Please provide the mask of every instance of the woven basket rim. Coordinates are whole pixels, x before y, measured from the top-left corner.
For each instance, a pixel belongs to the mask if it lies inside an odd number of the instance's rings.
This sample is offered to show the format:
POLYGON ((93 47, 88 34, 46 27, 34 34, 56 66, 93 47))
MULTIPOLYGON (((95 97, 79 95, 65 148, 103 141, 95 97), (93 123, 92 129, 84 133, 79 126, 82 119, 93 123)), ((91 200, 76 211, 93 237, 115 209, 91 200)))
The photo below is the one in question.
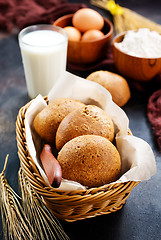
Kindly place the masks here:
MULTIPOLYGON (((85 190, 68 191, 64 191, 54 188, 51 186, 47 185, 40 173, 33 159, 31 158, 26 141, 25 122, 25 114, 32 101, 31 101, 22 107, 21 107, 17 116, 16 127, 16 136, 17 140, 18 154, 20 159, 21 167, 29 181, 34 190, 41 196, 47 206, 53 213, 57 218, 65 220, 71 222, 100 215, 107 214, 114 212, 121 209, 132 190, 139 182, 134 181, 120 182, 115 182, 104 185, 99 187, 89 188, 85 190)), ((47 97, 44 97, 44 100, 48 103, 47 97)))
MULTIPOLYGON (((94 193, 99 192, 110 190, 121 186, 122 185, 128 184, 134 182, 138 182, 139 184, 139 181, 132 181, 120 182, 118 181, 110 183, 97 187, 88 188, 84 190, 85 189, 81 189, 73 191, 74 190, 69 191, 65 191, 55 188, 54 188, 46 183, 40 173, 39 172, 40 176, 41 182, 43 182, 43 185, 46 187, 42 190, 47 193, 47 194, 53 192, 56 194, 57 192, 58 194, 81 195, 86 196, 94 193)), ((19 141, 18 138, 19 127, 18 123, 18 119, 21 115, 21 112, 25 112, 23 113, 25 114, 28 108, 34 99, 33 99, 25 105, 20 108, 17 118, 16 125, 17 141, 19 141)), ((30 160, 31 162, 32 160, 32 164, 36 166, 34 167, 37 168, 37 167, 30 154, 28 148, 27 143, 26 146, 25 146, 29 156, 30 160)), ((46 102, 47 103, 48 103, 48 99, 46 95, 45 97, 43 97, 46 102)), ((24 118, 22 120, 24 123, 25 119, 25 115, 24 118)), ((131 134, 131 132, 129 129, 129 134, 131 134)), ((24 124, 24 130, 25 128, 25 122, 24 124)))
MULTIPOLYGON (((125 185, 126 183, 128 184, 134 182, 138 182, 139 184, 139 181, 132 181, 120 182, 118 181, 110 183, 97 187, 88 188, 84 190, 85 189, 81 189, 73 191, 74 190, 69 191, 65 191, 58 189, 46 184, 46 183, 40 173, 39 172, 41 180, 41 181, 45 187, 43 190, 47 193, 50 192, 50 193, 52 192, 60 194, 64 194, 75 195, 73 194, 86 196, 88 195, 96 192, 100 192, 105 191, 119 187, 121 186, 119 185, 125 185)), ((31 103, 32 103, 33 99, 30 101, 25 105, 21 107, 18 114, 16 123, 16 127, 17 141, 19 141, 18 137, 19 127, 18 123, 18 119, 21 115, 22 110, 24 113, 25 114, 27 110, 31 103)), ((28 153, 30 160, 31 162, 32 160, 32 164, 36 166, 34 167, 37 168, 37 167, 30 154, 28 148, 27 143, 25 147, 28 153)), ((44 98, 45 102, 48 103, 48 99, 46 95, 44 98)), ((24 123, 25 119, 25 115, 24 118, 22 120, 24 123)), ((131 132, 129 129, 129 134, 131 134, 131 132)), ((25 123, 24 125, 24 130, 25 128, 25 123)))

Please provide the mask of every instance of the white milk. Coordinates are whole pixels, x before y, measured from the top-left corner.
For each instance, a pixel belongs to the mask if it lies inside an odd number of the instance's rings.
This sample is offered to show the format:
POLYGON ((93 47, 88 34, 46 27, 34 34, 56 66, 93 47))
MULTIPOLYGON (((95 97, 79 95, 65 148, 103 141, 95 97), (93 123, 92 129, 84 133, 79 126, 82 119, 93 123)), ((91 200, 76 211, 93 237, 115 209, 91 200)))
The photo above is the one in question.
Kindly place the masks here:
POLYGON ((28 92, 29 96, 32 98, 36 97, 39 93, 44 96, 46 96, 63 71, 66 69, 67 47, 67 37, 58 32, 50 30, 37 30, 28 33, 20 38, 19 39, 25 74, 28 92))

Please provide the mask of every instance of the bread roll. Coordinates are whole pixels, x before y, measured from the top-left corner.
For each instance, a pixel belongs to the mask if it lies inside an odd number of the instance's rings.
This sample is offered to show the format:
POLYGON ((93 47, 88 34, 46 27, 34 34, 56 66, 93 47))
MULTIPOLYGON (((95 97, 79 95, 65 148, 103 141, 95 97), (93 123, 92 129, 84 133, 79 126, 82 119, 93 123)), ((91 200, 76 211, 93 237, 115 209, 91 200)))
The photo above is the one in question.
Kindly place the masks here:
POLYGON ((92 187, 97 187, 117 180, 119 176, 121 167, 121 163, 120 156, 116 148, 110 141, 105 138, 101 136, 91 135, 82 135, 71 140, 65 144, 58 154, 58 158, 57 159, 62 169, 62 174, 63 178, 70 180, 76 181, 85 186, 92 187))
POLYGON ((41 112, 37 114, 34 120, 33 125, 36 131, 43 140, 47 143, 51 145, 54 145, 55 143, 55 137, 57 129, 60 123, 66 115, 67 115, 71 112, 81 107, 86 105, 82 103, 76 100, 75 100, 68 98, 59 98, 50 103, 49 104, 49 105, 44 108, 41 112))
POLYGON ((87 77, 87 80, 93 81, 98 83, 108 90, 111 94, 112 95, 112 99, 117 105, 121 107, 125 105, 127 103, 131 96, 130 89, 126 80, 126 79, 119 75, 108 71, 104 71, 100 70, 92 73, 87 77))
POLYGON ((114 135, 114 126, 112 121, 109 115, 99 107, 92 105, 89 105, 81 107, 80 108, 72 112, 65 117, 60 124, 57 130, 56 137, 56 146, 57 150, 61 149, 65 143, 74 138, 81 135, 99 135, 105 137, 111 141, 113 141, 114 135))

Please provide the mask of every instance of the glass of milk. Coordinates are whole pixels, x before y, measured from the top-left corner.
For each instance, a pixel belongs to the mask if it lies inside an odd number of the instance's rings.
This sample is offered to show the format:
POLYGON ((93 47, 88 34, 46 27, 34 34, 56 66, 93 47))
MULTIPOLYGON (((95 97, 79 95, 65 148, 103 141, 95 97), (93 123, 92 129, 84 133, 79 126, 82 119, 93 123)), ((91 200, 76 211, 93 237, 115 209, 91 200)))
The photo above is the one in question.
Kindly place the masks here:
POLYGON ((51 25, 47 25, 38 25, 30 26, 22 30, 19 34, 19 42, 23 63, 26 81, 28 92, 29 98, 35 98, 39 94, 46 96, 59 78, 62 73, 66 70, 67 48, 68 39, 66 33, 63 29, 56 26, 51 25))

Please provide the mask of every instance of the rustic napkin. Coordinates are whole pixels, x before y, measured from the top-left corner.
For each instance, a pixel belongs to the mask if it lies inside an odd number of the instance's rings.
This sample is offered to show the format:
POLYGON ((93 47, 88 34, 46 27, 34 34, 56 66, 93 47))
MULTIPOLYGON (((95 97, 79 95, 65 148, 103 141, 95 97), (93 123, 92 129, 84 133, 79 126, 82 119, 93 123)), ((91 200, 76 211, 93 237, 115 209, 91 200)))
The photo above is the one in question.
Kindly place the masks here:
POLYGON ((147 113, 149 120, 152 125, 152 127, 154 130, 157 142, 160 150, 161 150, 161 89, 160 89, 156 91, 150 96, 148 103, 147 109, 147 113))
POLYGON ((58 18, 64 15, 68 14, 73 13, 79 9, 84 7, 87 5, 80 3, 69 3, 65 0, 1 0, 0 3, 0 31, 11 32, 15 27, 19 29, 19 30, 27 26, 35 24, 47 24, 51 23, 58 18))

